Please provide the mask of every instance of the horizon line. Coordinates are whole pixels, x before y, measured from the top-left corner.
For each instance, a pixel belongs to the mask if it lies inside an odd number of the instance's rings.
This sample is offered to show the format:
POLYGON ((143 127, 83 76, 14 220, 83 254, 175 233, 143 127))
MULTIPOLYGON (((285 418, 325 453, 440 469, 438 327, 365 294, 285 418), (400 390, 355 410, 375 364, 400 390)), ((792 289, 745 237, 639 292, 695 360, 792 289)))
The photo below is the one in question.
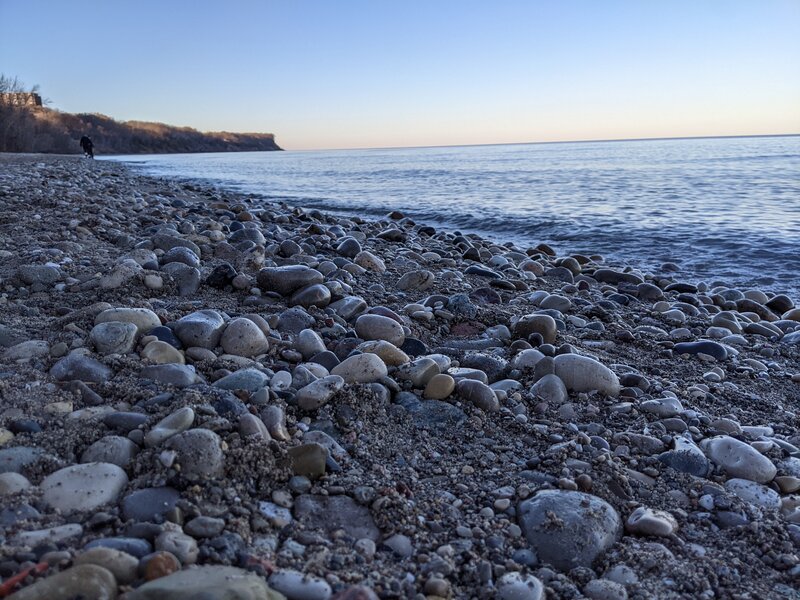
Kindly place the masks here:
POLYGON ((377 146, 342 148, 315 148, 290 150, 284 147, 282 151, 295 152, 365 150, 388 150, 411 149, 444 148, 476 147, 497 146, 532 145, 542 145, 580 143, 642 142, 677 140, 752 138, 800 137, 800 132, 795 133, 751 134, 680 136, 647 137, 639 138, 613 138, 537 141, 515 142, 499 142, 464 144, 441 144, 398 146, 377 146))

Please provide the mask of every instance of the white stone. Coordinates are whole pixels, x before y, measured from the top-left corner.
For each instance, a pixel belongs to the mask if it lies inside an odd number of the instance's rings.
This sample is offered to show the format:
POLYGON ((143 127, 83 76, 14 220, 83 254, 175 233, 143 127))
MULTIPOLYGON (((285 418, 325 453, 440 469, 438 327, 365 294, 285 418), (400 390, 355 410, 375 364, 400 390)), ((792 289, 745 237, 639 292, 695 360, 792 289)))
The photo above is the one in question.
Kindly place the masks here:
POLYGON ((730 476, 766 484, 775 477, 777 470, 775 466, 768 458, 761 454, 754 447, 729 436, 719 436, 702 441, 701 447, 714 464, 718 466, 730 476))
POLYGON ((376 354, 367 353, 352 356, 346 359, 334 368, 331 372, 332 375, 339 375, 348 383, 368 383, 375 382, 386 376, 388 372, 386 366, 383 362, 376 354))
POLYGON ((667 537, 677 530, 678 524, 675 518, 668 512, 640 506, 631 513, 625 524, 625 529, 630 533, 662 537, 667 537))
POLYGON ((299 407, 304 410, 310 411, 318 409, 325 404, 339 391, 343 388, 345 381, 340 375, 330 375, 329 376, 319 379, 307 385, 297 392, 296 399, 299 407))
POLYGON ((496 600, 540 600, 543 595, 543 585, 536 577, 513 571, 504 575, 498 580, 496 600))
POLYGON ((332 594, 331 586, 323 579, 296 571, 290 570, 281 570, 272 574, 269 578, 269 585, 275 590, 285 595, 288 600, 328 600, 332 594))
POLYGON ((354 261, 357 265, 367 270, 379 273, 385 272, 386 268, 384 262, 379 258, 373 254, 367 251, 363 251, 355 256, 354 261))
POLYGON ((655 415, 661 418, 667 418, 676 416, 682 412, 684 408, 679 400, 673 397, 667 396, 667 397, 649 400, 645 401, 640 404, 640 408, 643 412, 647 412, 655 415))
POLYGON ((41 485, 43 503, 52 508, 67 513, 79 511, 84 512, 92 511, 104 505, 115 501, 128 482, 128 477, 122 469, 114 464, 97 462, 70 466, 55 472, 44 479, 41 485))
POLYGON ((14 537, 11 544, 30 547, 35 547, 45 543, 58 543, 62 541, 80 536, 83 532, 83 527, 79 524, 65 524, 67 525, 56 526, 45 529, 21 532, 14 537))
POLYGON ((535 349, 525 349, 518 353, 511 361, 511 367, 515 369, 525 370, 534 368, 537 363, 544 358, 544 355, 539 351, 535 349))
POLYGON ((294 344, 295 349, 297 350, 303 355, 304 359, 308 359, 317 354, 326 350, 326 347, 321 337, 314 331, 310 329, 303 329, 298 335, 294 344))
POLYGON ((144 442, 146 447, 153 447, 158 445, 171 437, 188 429, 194 421, 195 414, 191 407, 183 407, 169 415, 160 421, 145 435, 144 442))
POLYGON ((48 355, 50 350, 49 345, 46 341, 40 340, 29 340, 10 347, 2 353, 2 359, 9 361, 20 361, 29 360, 33 358, 40 358, 48 355))
POLYGON ((586 392, 597 390, 609 396, 617 396, 621 390, 618 378, 608 367, 591 358, 576 354, 563 354, 555 357, 554 361, 555 369, 555 374, 561 378, 568 390, 576 392, 586 392))
POLYGON ((7 472, 5 473, 0 473, 0 497, 13 494, 30 488, 31 484, 27 478, 20 474, 15 472, 7 472))
POLYGON ((240 356, 250 357, 267 352, 269 345, 267 338, 261 330, 252 320, 244 318, 237 318, 230 321, 224 331, 221 337, 221 345, 226 353, 232 354, 240 356))
POLYGON ((725 487, 727 491, 732 493, 746 502, 769 509, 779 509, 781 506, 781 499, 779 494, 775 491, 761 484, 745 479, 733 478, 725 482, 725 487))
POLYGON ((383 340, 391 343, 398 347, 404 343, 405 339, 405 335, 401 324, 391 318, 375 314, 366 314, 361 316, 356 320, 355 327, 356 334, 361 338, 365 340, 383 340))

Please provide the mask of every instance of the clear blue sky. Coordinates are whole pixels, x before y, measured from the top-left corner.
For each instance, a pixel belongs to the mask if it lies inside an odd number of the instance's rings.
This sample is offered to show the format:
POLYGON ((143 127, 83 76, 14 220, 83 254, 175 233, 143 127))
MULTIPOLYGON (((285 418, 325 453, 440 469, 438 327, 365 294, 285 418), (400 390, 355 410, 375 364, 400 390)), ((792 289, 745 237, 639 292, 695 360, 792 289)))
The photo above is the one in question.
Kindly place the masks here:
POLYGON ((211 130, 275 132, 279 143, 289 149, 429 145, 699 135, 722 135, 800 132, 800 0, 585 0, 511 1, 495 0, 243 1, 164 0, 98 1, 72 0, 0 0, 0 72, 40 85, 55 107, 69 112, 99 112, 121 119, 153 120, 211 130))

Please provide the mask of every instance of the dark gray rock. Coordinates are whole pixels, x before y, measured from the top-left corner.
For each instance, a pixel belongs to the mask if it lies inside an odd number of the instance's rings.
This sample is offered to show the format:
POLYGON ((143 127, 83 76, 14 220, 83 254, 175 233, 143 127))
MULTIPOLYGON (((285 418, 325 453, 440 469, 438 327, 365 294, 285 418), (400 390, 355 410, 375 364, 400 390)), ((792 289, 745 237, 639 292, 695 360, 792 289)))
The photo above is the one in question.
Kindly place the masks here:
POLYGON ((362 249, 361 245, 355 238, 349 237, 344 237, 336 249, 337 253, 342 256, 352 259, 363 250, 362 249))
POLYGON ((170 263, 181 263, 190 267, 199 268, 201 264, 197 254, 188 248, 178 246, 169 250, 161 257, 160 262, 163 266, 170 263))
POLYGON ((694 342, 681 342, 674 345, 674 352, 677 354, 688 354, 695 355, 701 353, 711 356, 718 360, 726 360, 728 353, 724 346, 716 342, 708 340, 702 340, 694 342))
POLYGON ((175 232, 162 232, 155 235, 151 238, 155 248, 163 250, 166 252, 176 247, 185 247, 191 250, 195 255, 200 256, 202 255, 200 248, 193 242, 182 238, 175 232))
POLYGON ((476 265, 472 265, 465 269, 464 273, 468 275, 474 275, 487 278, 494 279, 500 279, 502 276, 496 272, 490 269, 480 266, 476 265))
POLYGON ((189 521, 184 527, 185 532, 195 538, 208 538, 213 537, 221 533, 225 526, 225 522, 223 519, 204 516, 199 516, 189 521))
POLYGON ((467 417, 463 411, 455 406, 446 402, 438 400, 426 400, 422 401, 414 394, 402 392, 396 396, 396 402, 411 414, 412 419, 416 426, 434 429, 455 427, 466 421, 467 417))
POLYGON ((63 275, 58 267, 47 265, 24 265, 19 267, 17 274, 20 280, 27 285, 32 285, 37 284, 45 286, 49 286, 63 279, 63 275))
POLYGON ((138 558, 140 558, 152 552, 152 546, 147 540, 143 539, 128 537, 114 537, 110 538, 101 538, 93 540, 84 546, 84 550, 88 550, 94 548, 107 548, 124 552, 138 558))
POLYGON ((220 437, 215 433, 207 429, 198 428, 186 431, 169 438, 166 443, 167 448, 175 450, 178 455, 176 460, 181 467, 181 475, 191 480, 216 477, 220 476, 224 470, 224 456, 220 437))
POLYGON ((200 347, 210 349, 215 348, 218 344, 225 326, 225 322, 222 316, 215 310, 202 310, 194 312, 179 319, 174 325, 174 333, 185 347, 200 347))
POLYGON ((233 232, 228 239, 231 244, 236 244, 241 242, 248 241, 255 243, 257 245, 263 245, 267 242, 264 236, 258 229, 246 227, 233 232))
POLYGON ((98 462, 110 463, 125 469, 139 452, 139 447, 127 437, 112 435, 101 438, 86 449, 81 456, 81 463, 98 462))
POLYGON ((103 422, 107 427, 120 430, 126 432, 136 429, 147 422, 148 418, 145 414, 134 412, 114 412, 108 414, 103 417, 103 422))
POLYGON ((206 279, 205 283, 210 286, 218 289, 222 289, 228 285, 231 285, 233 279, 236 277, 237 273, 236 269, 229 263, 226 262, 215 267, 206 279))
POLYGON ((367 310, 368 306, 366 302, 361 297, 355 296, 345 296, 345 297, 335 301, 329 305, 329 308, 342 318, 348 321, 361 314, 367 310))
POLYGON ((28 466, 33 464, 45 456, 44 451, 39 448, 22 446, 0 449, 0 473, 13 472, 20 473, 28 466))
POLYGON ((40 512, 31 506, 25 503, 17 505, 9 506, 0 510, 0 527, 8 528, 27 520, 33 520, 37 519, 41 516, 40 512))
POLYGON ((278 267, 268 267, 260 270, 257 276, 257 283, 261 290, 275 292, 283 296, 287 296, 304 287, 316 284, 321 284, 324 278, 320 272, 303 265, 290 265, 278 267))
POLYGON ((189 365, 169 364, 147 366, 143 368, 140 375, 143 379, 148 379, 155 382, 180 388, 186 387, 200 381, 200 377, 196 372, 193 366, 189 365))
POLYGON ((449 297, 447 304, 447 309, 459 317, 466 319, 473 319, 477 316, 478 308, 471 301, 467 294, 459 293, 449 297))
POLYGON ((164 514, 173 509, 180 498, 180 492, 170 487, 143 488, 129 494, 121 501, 123 520, 148 521, 158 521, 164 514))
POLYGON ((7 348, 24 341, 23 336, 19 333, 6 325, 0 324, 0 347, 7 348))
POLYGON ((469 353, 460 362, 460 367, 475 369, 482 371, 487 375, 489 383, 493 383, 504 377, 508 367, 508 363, 503 359, 483 353, 469 353))
POLYGON ((175 282, 180 296, 186 297, 195 294, 199 288, 201 280, 201 275, 198 269, 179 262, 171 262, 164 265, 161 270, 171 276, 175 282))
POLYGON ((307 308, 312 306, 321 307, 327 306, 331 300, 331 293, 328 287, 322 284, 314 284, 302 288, 293 293, 289 301, 289 306, 302 306, 307 308))
POLYGON ((595 280, 602 283, 607 283, 616 285, 623 282, 635 285, 643 283, 643 279, 639 276, 633 273, 627 273, 611 270, 613 269, 598 269, 591 275, 595 280))
POLYGON ((621 537, 622 525, 618 514, 612 506, 600 498, 581 492, 557 490, 542 490, 532 498, 521 503, 519 507, 519 523, 527 540, 542 562, 548 563, 562 571, 568 571, 576 567, 590 567, 596 558, 615 543, 621 537))
POLYGON ((276 328, 279 332, 297 334, 304 329, 310 328, 315 324, 316 320, 303 309, 299 307, 294 307, 284 311, 279 315, 276 328))
POLYGON ((347 496, 302 495, 296 499, 294 509, 294 517, 309 529, 319 529, 329 532, 341 529, 354 539, 368 538, 376 542, 380 537, 380 531, 377 527, 368 508, 357 504, 353 499, 347 496))
POLYGON ((254 368, 247 368, 232 373, 214 382, 213 387, 225 390, 246 390, 251 392, 255 392, 269 384, 270 378, 268 375, 254 368))
POLYGON ((50 375, 58 381, 66 381, 79 380, 84 382, 99 383, 106 382, 113 376, 113 372, 110 368, 96 360, 88 356, 75 354, 71 354, 57 361, 50 370, 50 375))
POLYGON ((677 471, 690 474, 699 477, 706 477, 710 469, 710 464, 703 451, 690 440, 680 437, 676 437, 674 441, 674 448, 662 453, 658 456, 659 460, 666 465, 677 471))
POLYGON ((462 379, 456 383, 456 390, 457 394, 477 407, 488 412, 493 412, 499 410, 500 406, 499 402, 495 393, 489 386, 480 381, 469 379, 462 379))

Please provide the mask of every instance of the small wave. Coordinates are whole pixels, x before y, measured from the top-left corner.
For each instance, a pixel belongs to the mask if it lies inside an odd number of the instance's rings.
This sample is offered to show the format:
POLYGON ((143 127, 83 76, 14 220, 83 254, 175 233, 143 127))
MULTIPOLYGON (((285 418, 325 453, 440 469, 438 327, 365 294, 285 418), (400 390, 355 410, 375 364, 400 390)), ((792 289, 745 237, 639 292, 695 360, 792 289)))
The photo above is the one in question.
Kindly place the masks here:
POLYGON ((134 167, 149 173, 210 183, 275 201, 347 215, 382 217, 395 208, 421 223, 428 223, 442 229, 476 233, 501 242, 512 241, 524 247, 549 242, 560 252, 600 253, 619 261, 656 269, 664 261, 679 262, 686 270, 685 276, 708 280, 722 278, 745 285, 797 289, 800 248, 800 182, 788 175, 787 165, 800 158, 800 137, 785 137, 602 143, 362 151, 282 153, 278 160, 259 152, 242 155, 137 157, 134 167))

